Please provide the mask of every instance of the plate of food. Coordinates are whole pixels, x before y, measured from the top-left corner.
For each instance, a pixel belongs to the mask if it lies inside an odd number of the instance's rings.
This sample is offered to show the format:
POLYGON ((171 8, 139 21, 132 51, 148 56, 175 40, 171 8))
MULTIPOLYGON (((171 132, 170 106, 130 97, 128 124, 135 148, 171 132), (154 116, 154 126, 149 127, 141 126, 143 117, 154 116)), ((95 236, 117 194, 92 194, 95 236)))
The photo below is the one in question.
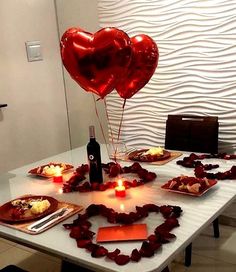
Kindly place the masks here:
POLYGON ((4 204, 0 207, 0 220, 5 222, 12 223, 16 223, 30 221, 32 220, 41 218, 49 214, 54 212, 57 208, 58 204, 58 202, 55 198, 47 196, 24 196, 26 197, 21 197, 8 202, 4 204))
POLYGON ((128 157, 130 160, 144 162, 153 162, 168 159, 171 155, 172 154, 168 151, 160 147, 155 147, 148 149, 144 149, 136 150, 130 153, 129 153, 128 157))
POLYGON ((30 174, 39 176, 48 178, 53 177, 57 172, 58 174, 58 170, 62 173, 63 173, 72 169, 73 169, 73 165, 64 163, 60 163, 50 162, 50 163, 40 166, 37 167, 30 170, 29 171, 28 173, 30 174))
POLYGON ((200 196, 207 192, 212 187, 217 184, 217 181, 213 179, 201 178, 192 177, 186 176, 179 176, 168 181, 168 182, 161 186, 162 189, 173 192, 187 195, 196 196, 200 196))

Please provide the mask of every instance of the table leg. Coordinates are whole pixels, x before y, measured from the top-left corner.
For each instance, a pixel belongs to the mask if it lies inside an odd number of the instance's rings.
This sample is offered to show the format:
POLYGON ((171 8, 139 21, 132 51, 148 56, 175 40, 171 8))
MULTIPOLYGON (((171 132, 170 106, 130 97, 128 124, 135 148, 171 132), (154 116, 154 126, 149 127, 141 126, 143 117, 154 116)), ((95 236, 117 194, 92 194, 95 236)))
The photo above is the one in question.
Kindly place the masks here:
POLYGON ((185 249, 185 266, 188 267, 191 265, 191 261, 192 249, 192 243, 190 243, 185 249))
POLYGON ((215 238, 219 238, 220 235, 219 230, 219 221, 217 217, 213 222, 213 226, 214 236, 215 238))

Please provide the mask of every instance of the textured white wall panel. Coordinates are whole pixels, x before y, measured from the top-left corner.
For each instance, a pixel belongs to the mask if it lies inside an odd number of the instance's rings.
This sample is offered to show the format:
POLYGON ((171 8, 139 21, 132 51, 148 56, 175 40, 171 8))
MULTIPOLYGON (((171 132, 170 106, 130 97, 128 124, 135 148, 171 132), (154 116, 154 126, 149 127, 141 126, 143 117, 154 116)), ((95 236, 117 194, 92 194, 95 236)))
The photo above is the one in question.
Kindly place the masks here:
MULTIPOLYGON (((236 146, 236 113, 235 109, 236 93, 236 1, 232 0, 133 0, 116 1, 112 0, 99 0, 99 21, 101 27, 113 26, 123 30, 131 37, 137 34, 144 33, 153 38, 159 47, 159 63, 155 73, 149 83, 126 103, 121 138, 130 145, 144 146, 163 145, 165 136, 165 122, 168 114, 182 114, 209 115, 218 116, 220 123, 219 150, 229 151, 236 146)), ((107 109, 113 130, 117 133, 119 124, 123 100, 114 92, 107 96, 107 109)))

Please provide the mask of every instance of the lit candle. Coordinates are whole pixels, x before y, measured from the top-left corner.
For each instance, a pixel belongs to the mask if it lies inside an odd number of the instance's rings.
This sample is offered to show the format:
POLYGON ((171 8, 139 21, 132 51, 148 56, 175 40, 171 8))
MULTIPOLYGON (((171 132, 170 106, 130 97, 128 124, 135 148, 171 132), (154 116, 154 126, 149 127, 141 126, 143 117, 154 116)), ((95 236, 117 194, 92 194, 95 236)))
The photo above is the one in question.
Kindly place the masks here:
POLYGON ((116 197, 124 197, 126 196, 126 192, 125 187, 123 184, 121 179, 119 179, 117 183, 119 184, 117 185, 119 186, 115 187, 115 193, 116 197))
POLYGON ((59 183, 63 182, 63 178, 61 170, 62 169, 58 166, 56 166, 55 169, 55 173, 53 177, 53 182, 58 183, 59 183))

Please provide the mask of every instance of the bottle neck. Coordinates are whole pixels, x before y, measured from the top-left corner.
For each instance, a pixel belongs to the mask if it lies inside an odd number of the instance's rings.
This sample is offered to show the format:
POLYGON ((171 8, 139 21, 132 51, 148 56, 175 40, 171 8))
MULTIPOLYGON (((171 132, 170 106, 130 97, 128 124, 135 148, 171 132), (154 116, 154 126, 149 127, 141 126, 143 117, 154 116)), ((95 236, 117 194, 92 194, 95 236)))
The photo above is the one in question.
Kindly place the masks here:
POLYGON ((94 126, 89 126, 89 135, 90 139, 95 139, 95 130, 94 126))

